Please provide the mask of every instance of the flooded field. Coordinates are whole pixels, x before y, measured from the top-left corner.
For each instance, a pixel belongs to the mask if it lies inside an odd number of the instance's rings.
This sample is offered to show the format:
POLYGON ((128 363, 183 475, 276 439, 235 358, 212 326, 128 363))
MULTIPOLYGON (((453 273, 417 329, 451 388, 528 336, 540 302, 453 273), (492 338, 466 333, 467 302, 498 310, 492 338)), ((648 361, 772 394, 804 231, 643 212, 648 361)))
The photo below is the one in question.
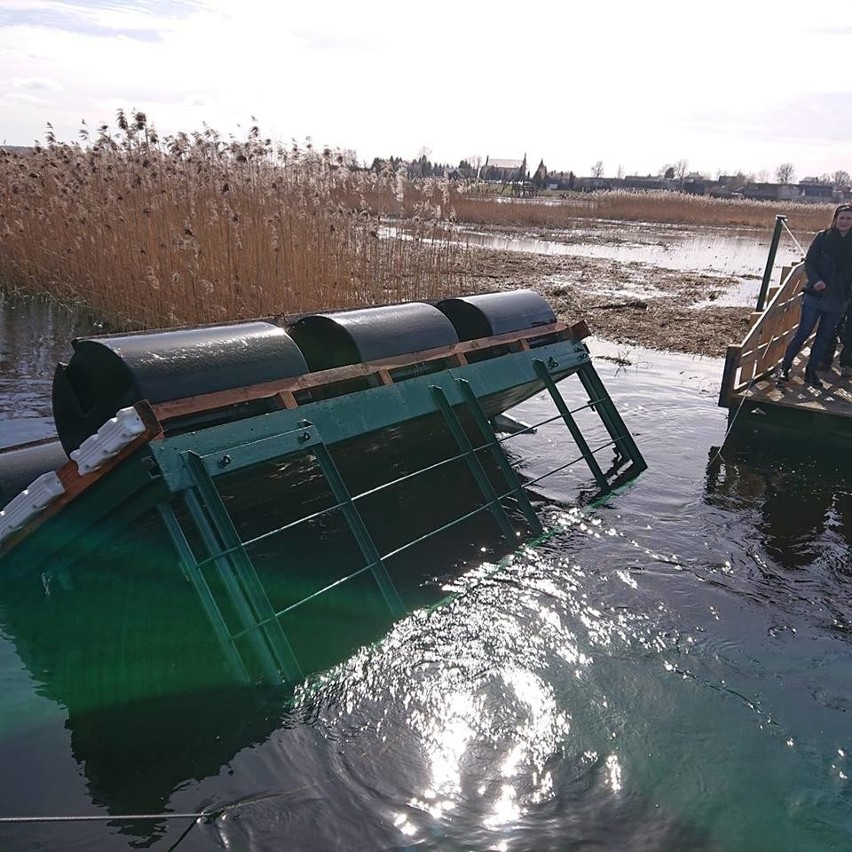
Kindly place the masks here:
MULTIPOLYGON (((548 299, 567 322, 583 318, 595 333, 619 343, 712 356, 722 356, 728 344, 740 341, 747 330, 750 314, 756 304, 766 264, 774 222, 768 213, 766 231, 578 220, 570 230, 537 233, 521 230, 459 228, 461 237, 475 247, 470 253, 471 281, 478 290, 531 287, 548 299)), ((799 261, 811 235, 790 236, 786 231, 782 233, 770 281, 777 284, 783 267, 799 261)))
MULTIPOLYGON (((756 298, 756 282, 760 281, 766 261, 771 233, 759 233, 752 230, 728 230, 635 223, 584 223, 568 232, 549 233, 541 236, 480 233, 461 228, 459 233, 471 245, 495 250, 533 254, 612 260, 624 265, 684 272, 697 271, 735 282, 733 288, 717 299, 716 304, 751 306, 756 298)), ((773 269, 777 278, 783 266, 801 259, 801 253, 788 236, 778 251, 773 269)), ((610 294, 632 294, 629 289, 621 291, 614 287, 610 294)))

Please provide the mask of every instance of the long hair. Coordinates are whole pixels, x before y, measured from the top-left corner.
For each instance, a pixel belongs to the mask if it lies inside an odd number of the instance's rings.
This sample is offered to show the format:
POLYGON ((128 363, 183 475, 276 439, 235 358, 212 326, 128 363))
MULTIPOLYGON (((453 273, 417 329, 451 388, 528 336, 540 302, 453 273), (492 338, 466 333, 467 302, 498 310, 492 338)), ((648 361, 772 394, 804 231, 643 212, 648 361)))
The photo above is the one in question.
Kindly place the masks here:
POLYGON ((837 220, 839 213, 846 211, 847 212, 852 212, 852 203, 842 203, 835 208, 829 228, 831 229, 835 229, 837 220))

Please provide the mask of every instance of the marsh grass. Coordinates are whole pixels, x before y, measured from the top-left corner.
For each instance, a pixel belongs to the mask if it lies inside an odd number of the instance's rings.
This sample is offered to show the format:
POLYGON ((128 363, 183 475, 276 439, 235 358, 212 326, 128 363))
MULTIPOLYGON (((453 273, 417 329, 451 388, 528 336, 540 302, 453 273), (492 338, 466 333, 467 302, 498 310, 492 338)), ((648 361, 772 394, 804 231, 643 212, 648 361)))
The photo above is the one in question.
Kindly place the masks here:
POLYGON ((0 152, 0 285, 7 290, 45 295, 63 302, 83 304, 99 313, 114 329, 164 327, 455 295, 463 289, 467 247, 453 239, 444 211, 435 207, 436 187, 419 187, 416 199, 404 197, 411 189, 398 183, 395 176, 350 170, 334 151, 275 146, 253 127, 245 140, 224 140, 212 129, 160 139, 142 112, 127 117, 120 111, 116 129, 101 125, 93 142, 84 131, 81 143, 59 143, 48 133, 48 144, 28 155, 0 152), (382 238, 385 218, 398 220, 408 205, 403 238, 382 238))

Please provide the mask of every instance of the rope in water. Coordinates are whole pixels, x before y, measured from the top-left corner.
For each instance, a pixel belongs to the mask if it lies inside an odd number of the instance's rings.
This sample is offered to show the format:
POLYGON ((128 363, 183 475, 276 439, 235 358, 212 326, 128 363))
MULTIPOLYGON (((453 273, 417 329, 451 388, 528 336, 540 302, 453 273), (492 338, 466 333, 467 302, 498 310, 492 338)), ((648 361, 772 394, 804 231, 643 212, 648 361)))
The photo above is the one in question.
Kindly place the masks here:
POLYGON ((732 431, 736 421, 741 411, 749 391, 757 378, 755 375, 749 382, 745 389, 737 407, 729 423, 726 431, 721 443, 713 457, 710 460, 709 464, 711 464, 721 457, 722 451, 732 431))
POLYGON ((57 815, 0 817, 0 823, 76 822, 92 822, 97 821, 112 822, 119 821, 124 822, 148 820, 191 819, 195 820, 208 818, 217 815, 216 811, 204 811, 196 813, 173 813, 122 815, 57 815))

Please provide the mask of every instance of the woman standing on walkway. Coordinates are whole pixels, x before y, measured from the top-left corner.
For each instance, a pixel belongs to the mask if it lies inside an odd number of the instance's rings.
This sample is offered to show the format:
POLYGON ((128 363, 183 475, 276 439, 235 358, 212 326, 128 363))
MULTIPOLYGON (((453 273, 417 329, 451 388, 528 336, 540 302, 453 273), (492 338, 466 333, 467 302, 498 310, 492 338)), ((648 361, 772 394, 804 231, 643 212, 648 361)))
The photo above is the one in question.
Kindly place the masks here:
POLYGON ((841 204, 835 209, 830 226, 816 235, 807 252, 805 262, 807 281, 802 297, 802 311, 799 326, 785 353, 781 366, 781 380, 788 380, 793 360, 816 327, 817 331, 805 370, 805 383, 819 389, 823 385, 816 375, 816 369, 823 360, 833 339, 834 331, 846 309, 852 285, 852 204, 841 204))

